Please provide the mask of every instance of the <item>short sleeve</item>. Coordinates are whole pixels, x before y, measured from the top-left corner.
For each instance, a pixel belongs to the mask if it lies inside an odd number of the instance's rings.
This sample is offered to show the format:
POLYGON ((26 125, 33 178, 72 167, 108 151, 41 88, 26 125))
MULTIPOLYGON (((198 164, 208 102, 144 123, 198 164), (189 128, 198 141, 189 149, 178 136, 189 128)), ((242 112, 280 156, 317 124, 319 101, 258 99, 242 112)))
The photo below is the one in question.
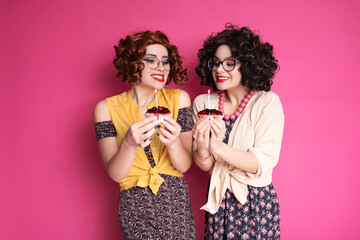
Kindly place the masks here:
POLYGON ((104 121, 95 123, 95 131, 97 140, 99 140, 106 137, 116 137, 116 131, 114 126, 111 120, 107 121, 104 121))
POLYGON ((191 106, 187 107, 181 108, 180 107, 178 115, 177 122, 181 127, 181 132, 186 132, 192 130, 194 123, 192 116, 192 113, 193 111, 191 106))

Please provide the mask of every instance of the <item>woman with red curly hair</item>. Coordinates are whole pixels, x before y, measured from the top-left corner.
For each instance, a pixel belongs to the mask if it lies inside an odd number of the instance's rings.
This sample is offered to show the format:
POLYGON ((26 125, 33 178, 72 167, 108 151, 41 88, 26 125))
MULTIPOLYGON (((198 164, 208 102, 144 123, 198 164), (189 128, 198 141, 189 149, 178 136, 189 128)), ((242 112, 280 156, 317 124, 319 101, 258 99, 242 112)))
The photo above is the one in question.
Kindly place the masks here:
POLYGON ((121 78, 124 82, 132 84, 130 90, 99 102, 95 107, 94 114, 96 134, 101 155, 110 177, 120 185, 120 193, 118 213, 121 229, 125 239, 196 239, 194 222, 187 184, 182 173, 188 170, 191 164, 192 114, 191 104, 189 95, 184 90, 163 88, 172 80, 178 85, 184 83, 188 78, 186 70, 182 70, 182 59, 178 52, 177 47, 171 44, 165 34, 159 31, 146 31, 130 35, 120 40, 119 45, 115 46, 116 56, 113 62, 118 71, 117 76, 121 78), (156 117, 145 117, 147 109, 161 109, 162 106, 172 112, 161 121, 156 117))

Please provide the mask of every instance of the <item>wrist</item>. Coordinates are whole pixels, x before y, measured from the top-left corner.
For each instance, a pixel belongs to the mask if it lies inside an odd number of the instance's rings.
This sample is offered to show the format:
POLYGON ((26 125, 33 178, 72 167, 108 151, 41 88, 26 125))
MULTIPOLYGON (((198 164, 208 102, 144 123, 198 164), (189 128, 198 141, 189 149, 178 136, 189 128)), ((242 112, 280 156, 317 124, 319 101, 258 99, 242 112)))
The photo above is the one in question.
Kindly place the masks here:
POLYGON ((210 151, 207 149, 202 149, 204 150, 200 149, 198 149, 193 153, 196 153, 198 157, 203 159, 207 158, 210 154, 210 151))
POLYGON ((128 139, 124 138, 121 144, 121 145, 127 149, 132 150, 136 150, 137 146, 130 144, 129 141, 126 140, 128 139))
POLYGON ((222 150, 223 148, 226 144, 222 142, 219 144, 219 145, 214 148, 213 148, 209 151, 214 154, 218 155, 222 152, 224 151, 222 150))
POLYGON ((200 155, 198 154, 197 150, 195 150, 194 155, 195 160, 196 160, 201 163, 203 164, 207 164, 213 161, 211 156, 210 154, 205 157, 198 156, 200 155))
POLYGON ((179 149, 180 146, 178 145, 182 143, 181 142, 180 140, 175 140, 174 142, 168 145, 167 146, 168 151, 172 151, 176 149, 179 149))

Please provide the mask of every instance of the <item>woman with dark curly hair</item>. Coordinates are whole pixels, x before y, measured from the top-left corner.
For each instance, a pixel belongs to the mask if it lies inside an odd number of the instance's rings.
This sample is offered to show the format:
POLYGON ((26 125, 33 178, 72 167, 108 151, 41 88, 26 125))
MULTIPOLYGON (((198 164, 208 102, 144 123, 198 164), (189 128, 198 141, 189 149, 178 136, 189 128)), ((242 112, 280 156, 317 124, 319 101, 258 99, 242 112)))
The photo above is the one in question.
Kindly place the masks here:
POLYGON ((212 35, 205 40, 203 48, 199 50, 198 56, 200 62, 196 69, 197 74, 201 77, 203 84, 221 92, 201 95, 194 100, 193 107, 195 113, 208 107, 209 103, 212 108, 222 112, 223 118, 215 115, 203 116, 199 118, 195 115, 195 123, 193 133, 193 155, 196 163, 203 171, 210 171, 211 175, 208 188, 207 202, 202 208, 205 212, 205 239, 280 239, 280 215, 278 198, 272 183, 272 170, 278 162, 282 138, 284 122, 284 116, 282 106, 278 96, 274 92, 269 92, 274 74, 278 68, 277 60, 273 56, 273 47, 268 43, 261 43, 259 37, 246 27, 241 28, 227 23, 226 29, 221 32, 212 35))
POLYGON ((184 90, 163 88, 172 80, 179 85, 188 80, 187 71, 182 69, 182 59, 178 52, 177 47, 171 44, 165 34, 159 31, 146 31, 130 35, 120 40, 119 45, 115 46, 116 56, 113 62, 118 71, 118 75, 124 82, 132 84, 130 90, 99 102, 95 107, 94 114, 96 134, 101 155, 111 178, 120 184, 120 193, 118 213, 121 229, 125 239, 196 239, 194 222, 187 184, 183 176, 184 172, 188 170, 191 164, 191 143, 193 122, 191 117, 192 111, 189 95, 184 90), (161 107, 167 108, 172 114, 160 121, 158 116, 162 114, 161 107), (157 113, 151 117, 146 117, 145 113, 148 109, 152 109, 157 113))

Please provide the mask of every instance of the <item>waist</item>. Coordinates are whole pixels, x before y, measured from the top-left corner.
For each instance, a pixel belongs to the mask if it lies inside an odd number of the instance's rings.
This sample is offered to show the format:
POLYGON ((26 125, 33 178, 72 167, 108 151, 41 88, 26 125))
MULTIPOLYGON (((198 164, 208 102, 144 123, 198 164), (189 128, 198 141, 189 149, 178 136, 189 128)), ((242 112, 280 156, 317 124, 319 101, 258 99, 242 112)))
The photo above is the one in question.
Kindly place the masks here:
POLYGON ((136 171, 136 173, 129 174, 129 175, 120 182, 119 183, 120 187, 120 191, 131 188, 137 186, 140 179, 145 177, 146 178, 152 178, 150 177, 158 173, 161 177, 163 175, 167 175, 177 177, 183 177, 183 174, 177 170, 173 167, 169 168, 162 168, 155 170, 157 171, 152 171, 152 169, 148 170, 136 171))

